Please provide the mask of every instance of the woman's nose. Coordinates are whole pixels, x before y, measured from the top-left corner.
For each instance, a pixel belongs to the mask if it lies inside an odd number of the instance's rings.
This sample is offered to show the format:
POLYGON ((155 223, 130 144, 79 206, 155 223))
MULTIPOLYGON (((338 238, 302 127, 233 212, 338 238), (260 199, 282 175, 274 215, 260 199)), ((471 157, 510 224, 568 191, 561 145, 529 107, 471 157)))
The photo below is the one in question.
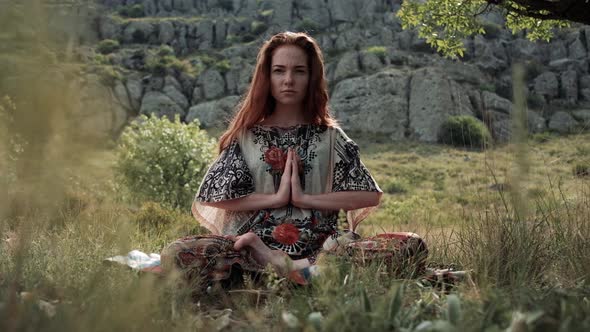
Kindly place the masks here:
POLYGON ((293 74, 291 72, 287 72, 285 76, 285 84, 289 84, 289 85, 293 83, 293 74))

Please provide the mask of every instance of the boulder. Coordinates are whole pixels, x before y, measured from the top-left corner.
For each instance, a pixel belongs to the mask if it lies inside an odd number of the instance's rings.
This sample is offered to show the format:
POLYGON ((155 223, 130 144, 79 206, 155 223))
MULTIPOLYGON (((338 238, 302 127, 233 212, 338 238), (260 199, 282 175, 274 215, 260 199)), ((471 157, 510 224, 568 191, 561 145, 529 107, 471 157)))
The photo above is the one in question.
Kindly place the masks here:
POLYGON ((193 122, 197 118, 203 128, 209 128, 214 127, 218 128, 225 127, 233 113, 236 106, 240 100, 240 96, 230 96, 220 99, 195 105, 190 108, 186 117, 186 122, 193 122))
POLYGON ((161 92, 155 91, 150 91, 145 94, 142 100, 140 111, 141 114, 150 115, 154 115, 160 117, 166 116, 169 120, 173 121, 176 115, 180 115, 180 119, 184 119, 185 111, 176 103, 169 97, 165 94, 161 92))
POLYGON ((273 10, 273 14, 271 19, 271 23, 279 27, 284 28, 288 27, 292 23, 292 19, 293 5, 294 0, 272 0, 273 10))
MULTIPOLYGON (((585 75, 580 77, 579 81, 580 95, 581 99, 585 100, 586 101, 590 101, 590 75, 585 75)), ((590 29, 588 29, 587 33, 590 33, 590 29)))
POLYGON ((505 142, 509 141, 512 135, 512 121, 510 116, 504 113, 493 111, 489 111, 491 112, 486 112, 486 121, 490 130, 491 134, 495 141, 501 142, 505 142))
POLYGON ((558 96, 559 90, 559 83, 556 74, 552 72, 545 72, 537 76, 534 80, 534 91, 538 94, 544 96, 548 98, 554 98, 558 96))
POLYGON ((551 116, 548 127, 550 129, 556 131, 560 133, 569 133, 573 132, 578 125, 579 125, 577 121, 568 113, 564 111, 559 111, 551 116))
POLYGON ((334 74, 333 80, 337 81, 357 75, 360 73, 359 62, 359 54, 356 52, 350 52, 343 55, 339 60, 335 69, 334 74))
POLYGON ((395 140, 403 139, 408 122, 407 118, 408 106, 407 92, 408 86, 408 75, 398 70, 391 69, 369 76, 343 80, 336 85, 331 100, 331 106, 340 123, 345 129, 388 134, 395 140))
POLYGON ((148 16, 156 16, 158 12, 158 7, 156 3, 157 0, 143 0, 144 10, 145 15, 148 16))
POLYGON ((338 34, 334 44, 336 49, 344 51, 353 49, 357 49, 363 46, 365 41, 362 34, 361 30, 357 28, 350 28, 338 34))
POLYGON ((437 142, 441 124, 451 115, 474 115, 472 114, 464 114, 465 108, 458 107, 453 99, 451 91, 451 84, 446 76, 441 70, 429 67, 415 70, 411 79, 410 87, 409 108, 409 126, 410 136, 421 141, 430 142, 437 142))
POLYGON ((584 59, 587 57, 587 53, 582 41, 578 38, 575 38, 573 42, 572 43, 568 45, 568 57, 574 59, 584 59))
POLYGON ((581 123, 586 130, 590 129, 590 109, 584 109, 580 110, 577 110, 572 112, 572 114, 574 118, 575 119, 581 123))
POLYGON ((141 104, 141 100, 143 92, 143 86, 141 80, 137 77, 132 76, 132 77, 127 78, 126 84, 126 88, 128 92, 130 103, 135 113, 139 112, 141 104))
POLYGON ((130 99, 128 95, 127 90, 125 86, 121 81, 117 80, 114 86, 113 91, 116 100, 126 111, 130 111, 133 110, 130 99))
POLYGON ((336 24, 344 22, 354 22, 357 20, 359 12, 357 10, 355 0, 328 0, 328 9, 331 14, 331 24, 336 24))
POLYGON ((474 39, 474 61, 476 65, 484 71, 491 73, 497 73, 507 68, 508 62, 506 51, 501 41, 497 40, 487 40, 483 37, 478 35, 474 39))
POLYGON ((588 64, 588 60, 577 60, 565 58, 554 60, 549 62, 549 67, 554 71, 562 71, 569 70, 582 71, 586 71, 588 64))
MULTIPOLYGON (((225 82, 223 77, 220 72, 214 69, 209 69, 204 72, 198 77, 195 89, 200 89, 202 92, 202 98, 208 100, 217 98, 221 96, 225 93, 225 82)), ((192 102, 195 103, 195 101, 192 102)))
POLYGON ((189 106, 189 102, 188 100, 181 91, 178 87, 172 84, 166 84, 163 89, 162 92, 178 105, 183 109, 187 109, 189 106))
POLYGON ((493 111, 502 113, 507 114, 512 114, 512 102, 493 93, 488 91, 483 91, 482 94, 483 106, 486 111, 493 111))
POLYGON ((120 21, 109 15, 105 15, 99 17, 98 25, 99 35, 101 39, 108 39, 117 40, 121 39, 121 26, 120 21))
POLYGON ((374 72, 380 69, 384 66, 383 60, 377 55, 375 53, 367 51, 362 51, 364 52, 360 52, 360 59, 361 67, 364 71, 369 72, 374 72))
POLYGON ((446 61, 440 66, 447 74, 449 78, 459 83, 468 83, 474 85, 478 87, 488 81, 489 79, 485 73, 480 70, 477 66, 463 62, 450 61, 446 61))
POLYGON ((96 75, 89 75, 71 83, 70 91, 78 91, 73 96, 71 107, 72 111, 71 120, 76 123, 76 127, 80 134, 93 139, 103 139, 115 136, 121 131, 125 124, 127 119, 127 112, 123 107, 111 89, 101 83, 100 78, 96 75))
POLYGON ((528 110, 530 111, 527 111, 527 125, 529 132, 533 133, 537 133, 545 131, 547 129, 546 120, 540 115, 536 112, 532 111, 528 110))
POLYGON ((567 49, 565 45, 564 41, 558 38, 554 38, 551 42, 549 50, 549 57, 550 61, 558 60, 567 58, 567 49))
POLYGON ((576 105, 578 98, 578 86, 577 75, 576 71, 570 70, 561 73, 561 97, 566 100, 567 103, 571 105, 576 105))
POLYGON ((158 39, 160 44, 169 44, 174 40, 175 34, 175 30, 173 25, 171 21, 161 21, 159 24, 159 37, 158 39))
MULTIPOLYGON (((330 26, 330 13, 328 7, 325 2, 321 1, 313 0, 300 0, 295 3, 299 5, 299 18, 306 18, 313 22, 320 29, 330 26)), ((326 52, 326 48, 322 45, 322 49, 326 52)))
POLYGON ((469 96, 469 93, 465 87, 458 83, 453 80, 449 80, 451 96, 457 110, 458 114, 469 115, 475 115, 475 112, 469 96))
POLYGON ((151 35, 154 31, 154 27, 150 22, 142 21, 131 21, 124 30, 123 35, 123 42, 128 43, 145 43, 149 41, 151 35))

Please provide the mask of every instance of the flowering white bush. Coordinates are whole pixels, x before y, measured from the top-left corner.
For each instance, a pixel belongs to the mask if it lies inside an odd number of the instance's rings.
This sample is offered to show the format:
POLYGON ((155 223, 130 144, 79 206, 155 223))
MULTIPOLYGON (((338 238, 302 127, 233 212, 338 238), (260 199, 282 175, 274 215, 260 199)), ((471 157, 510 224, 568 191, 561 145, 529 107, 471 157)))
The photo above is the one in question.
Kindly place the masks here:
POLYGON ((165 117, 159 118, 142 116, 124 130, 119 143, 116 170, 119 183, 127 188, 129 197, 132 201, 155 201, 176 208, 186 208, 190 206, 191 202, 206 171, 214 156, 215 140, 211 139, 205 131, 200 129, 198 121, 187 124, 181 123, 177 115, 175 122, 171 122, 165 117))

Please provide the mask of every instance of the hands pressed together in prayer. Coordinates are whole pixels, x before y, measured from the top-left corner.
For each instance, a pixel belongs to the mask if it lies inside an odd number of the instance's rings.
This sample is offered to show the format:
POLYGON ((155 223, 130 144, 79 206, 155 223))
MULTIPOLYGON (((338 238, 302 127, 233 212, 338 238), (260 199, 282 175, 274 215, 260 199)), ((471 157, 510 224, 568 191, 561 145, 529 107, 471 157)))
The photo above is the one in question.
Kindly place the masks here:
POLYGON ((304 193, 302 188, 299 174, 301 168, 302 170, 301 160, 298 154, 291 148, 288 148, 287 157, 284 170, 280 182, 279 188, 275 195, 275 206, 280 207, 285 206, 289 203, 296 207, 303 208, 307 208, 306 199, 307 197, 304 193))

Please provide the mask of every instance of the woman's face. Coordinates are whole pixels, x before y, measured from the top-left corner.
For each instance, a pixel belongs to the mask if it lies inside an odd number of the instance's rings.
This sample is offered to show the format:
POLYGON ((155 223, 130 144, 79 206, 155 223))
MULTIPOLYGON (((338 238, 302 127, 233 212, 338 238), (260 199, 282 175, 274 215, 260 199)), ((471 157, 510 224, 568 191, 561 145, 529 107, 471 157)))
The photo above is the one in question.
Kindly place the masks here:
POLYGON ((293 105, 302 104, 306 96, 309 80, 309 74, 308 59, 306 54, 300 47, 293 45, 284 45, 277 48, 272 55, 270 80, 271 82, 271 94, 276 101, 277 105, 293 105))

